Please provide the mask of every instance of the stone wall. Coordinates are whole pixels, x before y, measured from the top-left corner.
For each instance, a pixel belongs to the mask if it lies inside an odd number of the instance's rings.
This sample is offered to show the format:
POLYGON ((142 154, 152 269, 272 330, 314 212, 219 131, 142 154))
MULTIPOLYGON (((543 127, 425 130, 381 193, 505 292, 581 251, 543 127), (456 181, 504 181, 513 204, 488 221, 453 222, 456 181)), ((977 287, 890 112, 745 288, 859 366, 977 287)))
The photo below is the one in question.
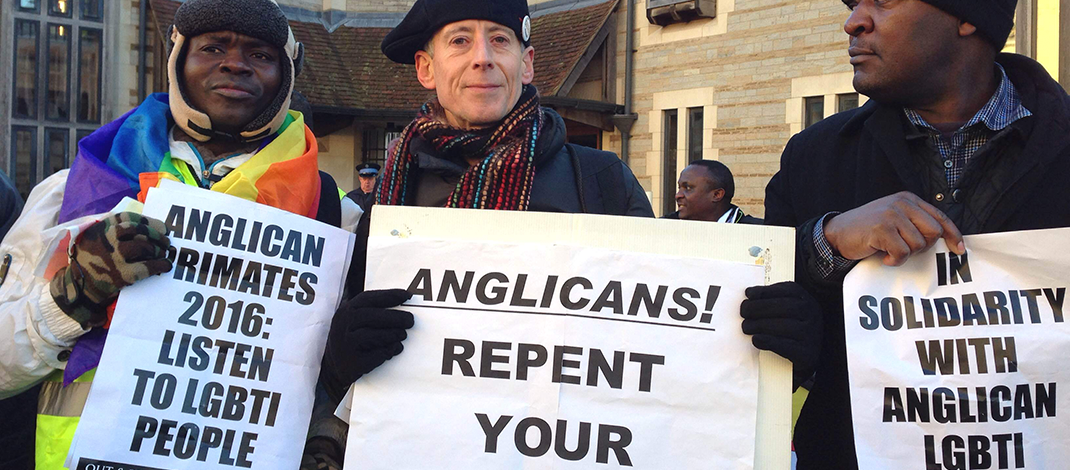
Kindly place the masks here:
MULTIPOLYGON (((841 26, 849 14, 841 2, 784 0, 719 0, 717 17, 664 27, 649 24, 645 16, 645 1, 637 1, 634 110, 640 117, 632 132, 630 164, 649 194, 658 213, 664 197, 673 198, 675 187, 662 187, 664 110, 679 110, 677 172, 686 167, 686 109, 696 107, 704 108, 702 158, 723 160, 735 174, 736 195, 734 201, 750 214, 763 215, 764 186, 779 168, 779 157, 789 137, 800 128, 802 96, 793 96, 793 80, 806 78, 807 92, 822 96, 854 91, 842 90, 843 74, 852 72, 846 52, 848 38, 841 26)), ((623 103, 625 17, 618 15, 617 101, 623 103)), ((605 140, 609 150, 620 150, 619 133, 615 133, 605 140)), ((831 103, 826 103, 826 114, 830 114, 831 103)))

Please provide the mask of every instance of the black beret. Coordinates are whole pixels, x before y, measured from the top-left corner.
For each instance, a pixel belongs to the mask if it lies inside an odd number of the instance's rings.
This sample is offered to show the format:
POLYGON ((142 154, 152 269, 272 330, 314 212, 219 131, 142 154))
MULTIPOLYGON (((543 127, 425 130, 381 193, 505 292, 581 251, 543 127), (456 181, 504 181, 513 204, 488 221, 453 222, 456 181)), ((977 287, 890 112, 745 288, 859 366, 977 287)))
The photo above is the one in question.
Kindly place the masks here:
POLYGON ((220 31, 231 31, 259 39, 282 50, 287 43, 290 32, 288 21, 281 9, 273 0, 188 0, 177 9, 174 18, 174 26, 185 37, 192 38, 205 33, 220 31))
POLYGON ((530 20, 528 6, 526 0, 417 0, 398 26, 388 33, 381 45, 382 52, 395 63, 414 64, 416 52, 423 49, 427 43, 442 27, 455 22, 467 20, 485 20, 494 22, 512 29, 525 46, 530 45, 530 20))

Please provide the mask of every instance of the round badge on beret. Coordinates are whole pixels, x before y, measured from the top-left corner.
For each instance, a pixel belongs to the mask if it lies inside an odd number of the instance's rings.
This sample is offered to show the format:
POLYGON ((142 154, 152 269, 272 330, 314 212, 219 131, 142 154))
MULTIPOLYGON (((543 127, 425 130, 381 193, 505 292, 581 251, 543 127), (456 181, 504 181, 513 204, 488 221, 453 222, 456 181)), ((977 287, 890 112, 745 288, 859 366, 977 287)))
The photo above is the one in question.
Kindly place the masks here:
POLYGON ((530 39, 531 33, 531 23, 530 16, 524 16, 522 23, 522 40, 527 43, 530 39))

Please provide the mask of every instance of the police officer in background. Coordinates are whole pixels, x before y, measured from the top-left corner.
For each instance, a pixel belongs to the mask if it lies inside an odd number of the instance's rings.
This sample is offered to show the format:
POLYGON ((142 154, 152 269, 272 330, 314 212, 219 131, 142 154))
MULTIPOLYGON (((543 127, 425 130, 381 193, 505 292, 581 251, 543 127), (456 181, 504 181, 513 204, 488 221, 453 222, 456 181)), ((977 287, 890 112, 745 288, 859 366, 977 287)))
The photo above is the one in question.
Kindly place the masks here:
POLYGON ((351 199, 359 205, 364 213, 368 213, 375 201, 375 197, 377 186, 377 180, 381 167, 377 163, 365 162, 356 167, 360 184, 359 188, 349 192, 346 196, 351 199))

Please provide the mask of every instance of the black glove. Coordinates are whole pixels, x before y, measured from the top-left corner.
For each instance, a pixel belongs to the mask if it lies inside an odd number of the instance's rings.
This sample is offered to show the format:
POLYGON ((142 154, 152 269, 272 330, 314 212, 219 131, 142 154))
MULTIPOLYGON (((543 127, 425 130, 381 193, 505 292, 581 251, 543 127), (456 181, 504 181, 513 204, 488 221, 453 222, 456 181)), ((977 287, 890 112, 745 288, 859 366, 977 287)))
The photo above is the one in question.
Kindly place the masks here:
POLYGON ((817 366, 822 340, 822 311, 820 305, 800 284, 793 282, 783 282, 774 285, 749 287, 745 292, 747 298, 741 304, 742 329, 745 334, 752 335, 752 343, 758 349, 771 351, 793 362, 793 387, 796 388, 813 374, 817 366))
POLYGON ((411 298, 411 293, 401 289, 364 291, 340 306, 333 319, 324 356, 321 380, 331 399, 338 403, 348 386, 389 359, 401 353, 403 349, 402 341, 408 336, 405 330, 415 325, 412 313, 390 308, 399 306, 411 298))

